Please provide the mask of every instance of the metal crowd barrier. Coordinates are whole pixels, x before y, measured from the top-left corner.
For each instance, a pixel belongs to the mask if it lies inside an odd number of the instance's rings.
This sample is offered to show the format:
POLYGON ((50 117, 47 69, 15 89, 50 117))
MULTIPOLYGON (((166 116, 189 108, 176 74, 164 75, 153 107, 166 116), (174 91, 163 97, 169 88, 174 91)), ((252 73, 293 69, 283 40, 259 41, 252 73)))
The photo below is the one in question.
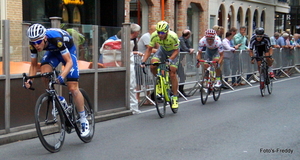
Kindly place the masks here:
MULTIPOLYGON (((238 50, 240 51, 235 51, 231 60, 232 63, 228 74, 224 75, 224 61, 221 69, 223 74, 222 79, 223 83, 229 87, 230 89, 235 90, 229 83, 225 81, 225 78, 231 78, 236 77, 236 81, 242 82, 243 81, 250 86, 253 86, 249 81, 253 79, 258 80, 256 73, 258 73, 258 69, 256 63, 254 64, 251 63, 251 58, 248 50, 238 50)), ((199 82, 202 75, 202 67, 197 68, 196 53, 190 54, 187 52, 180 52, 180 62, 178 69, 178 73, 184 73, 186 78, 181 78, 180 74, 178 74, 178 79, 179 85, 188 85, 189 92, 187 93, 190 95, 194 95, 198 89, 199 90, 201 86, 199 82)), ((274 60, 273 65, 273 70, 289 78, 289 73, 284 72, 285 68, 290 70, 290 72, 295 71, 300 72, 299 68, 300 64, 300 48, 295 48, 294 50, 280 49, 274 48, 273 51, 273 56, 272 56, 274 60)), ((148 99, 151 103, 155 104, 150 96, 154 89, 153 86, 153 76, 150 71, 150 67, 146 67, 147 74, 144 74, 140 66, 141 60, 142 57, 136 54, 135 55, 134 59, 136 76, 137 86, 141 86, 136 88, 135 93, 143 93, 144 97, 139 104, 141 107, 148 99)), ((178 92, 185 100, 189 100, 179 91, 178 92)), ((227 54, 232 51, 225 51, 224 54, 227 54)), ((150 57, 146 63, 150 62, 150 57)))

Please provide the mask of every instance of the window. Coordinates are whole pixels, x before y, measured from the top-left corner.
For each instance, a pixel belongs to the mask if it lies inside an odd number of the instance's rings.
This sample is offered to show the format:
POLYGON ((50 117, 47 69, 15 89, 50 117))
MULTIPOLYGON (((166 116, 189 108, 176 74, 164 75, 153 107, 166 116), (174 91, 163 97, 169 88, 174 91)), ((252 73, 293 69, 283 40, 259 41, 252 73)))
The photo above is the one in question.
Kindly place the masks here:
POLYGON ((73 23, 79 23, 77 24, 81 23, 81 17, 80 12, 77 6, 76 6, 73 11, 73 23))

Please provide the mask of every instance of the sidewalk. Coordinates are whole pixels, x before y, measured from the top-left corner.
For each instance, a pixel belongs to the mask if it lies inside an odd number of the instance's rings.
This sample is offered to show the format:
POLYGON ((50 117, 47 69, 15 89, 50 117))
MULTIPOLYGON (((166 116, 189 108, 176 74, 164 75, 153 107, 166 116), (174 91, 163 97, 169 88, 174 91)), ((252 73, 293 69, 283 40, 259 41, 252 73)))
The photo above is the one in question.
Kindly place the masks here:
MULTIPOLYGON (((31 126, 32 127, 27 127, 27 129, 23 129, 19 131, 15 131, 8 134, 6 134, 0 135, 0 145, 2 145, 14 142, 25 140, 38 137, 37 136, 36 130, 35 128, 31 126)), ((120 111, 115 113, 111 113, 103 115, 97 116, 95 118, 95 123, 109 120, 117 118, 119 118, 127 116, 132 115, 132 111, 128 110, 123 110, 125 111, 120 111)))

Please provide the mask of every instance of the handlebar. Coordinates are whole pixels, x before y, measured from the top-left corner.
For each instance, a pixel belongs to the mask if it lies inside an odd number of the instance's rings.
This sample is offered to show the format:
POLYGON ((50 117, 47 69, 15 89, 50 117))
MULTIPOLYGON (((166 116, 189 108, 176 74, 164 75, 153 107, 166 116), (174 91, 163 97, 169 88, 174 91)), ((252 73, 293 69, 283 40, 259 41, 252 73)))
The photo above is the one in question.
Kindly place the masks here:
POLYGON ((204 60, 200 59, 202 60, 197 60, 198 62, 211 63, 217 63, 217 61, 212 61, 204 60))
MULTIPOLYGON (((31 76, 27 76, 26 73, 21 74, 23 75, 23 87, 26 88, 24 83, 27 82, 28 79, 38 78, 43 77, 48 78, 50 79, 49 84, 52 83, 50 84, 55 84, 66 85, 65 83, 61 84, 55 81, 57 80, 55 79, 59 73, 59 72, 54 69, 53 68, 53 72, 48 72, 35 75, 31 76)), ((34 90, 36 89, 31 86, 31 87, 27 89, 34 90)))
MULTIPOLYGON (((147 66, 151 66, 149 65, 158 66, 162 64, 166 64, 166 62, 156 62, 154 63, 148 63, 143 65, 147 66)), ((146 74, 147 74, 145 70, 145 67, 143 67, 143 73, 146 74)), ((167 65, 166 69, 167 67, 167 70, 170 70, 169 66, 167 65)))

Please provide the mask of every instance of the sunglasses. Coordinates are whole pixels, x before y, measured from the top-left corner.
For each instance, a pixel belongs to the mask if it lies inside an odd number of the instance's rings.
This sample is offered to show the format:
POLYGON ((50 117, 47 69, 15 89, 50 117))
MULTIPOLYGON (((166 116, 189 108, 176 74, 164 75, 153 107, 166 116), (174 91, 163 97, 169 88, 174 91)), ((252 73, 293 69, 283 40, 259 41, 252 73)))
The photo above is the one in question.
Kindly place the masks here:
POLYGON ((262 38, 264 36, 262 35, 256 35, 257 38, 262 38))
POLYGON ((41 44, 44 39, 40 39, 42 40, 32 41, 30 41, 30 44, 33 45, 37 45, 41 44))
POLYGON ((159 34, 166 34, 166 32, 156 32, 159 34))

